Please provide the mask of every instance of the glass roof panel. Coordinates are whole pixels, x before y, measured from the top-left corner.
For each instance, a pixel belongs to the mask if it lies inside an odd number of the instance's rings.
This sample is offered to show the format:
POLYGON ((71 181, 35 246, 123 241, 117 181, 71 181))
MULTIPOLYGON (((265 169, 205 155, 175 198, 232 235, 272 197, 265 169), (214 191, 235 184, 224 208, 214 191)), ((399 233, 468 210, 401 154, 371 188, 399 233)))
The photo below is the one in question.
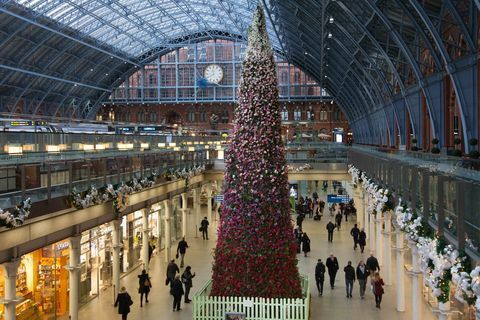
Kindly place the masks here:
MULTIPOLYGON (((197 0, 189 1, 167 0, 150 0, 144 1, 116 0, 16 0, 17 3, 48 17, 53 19, 66 26, 77 30, 82 34, 87 35, 114 47, 132 56, 138 56, 143 52, 160 45, 167 44, 182 36, 199 32, 218 31, 246 36, 248 26, 257 2, 256 0, 197 0)), ((269 20, 270 38, 275 48, 280 49, 279 43, 269 20)))

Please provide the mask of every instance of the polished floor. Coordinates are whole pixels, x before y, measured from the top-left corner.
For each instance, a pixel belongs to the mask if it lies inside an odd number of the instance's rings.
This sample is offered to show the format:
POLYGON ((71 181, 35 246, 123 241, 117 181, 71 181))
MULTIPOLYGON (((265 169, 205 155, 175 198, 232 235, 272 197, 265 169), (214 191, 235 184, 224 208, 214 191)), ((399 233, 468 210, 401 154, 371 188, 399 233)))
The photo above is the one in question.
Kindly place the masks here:
MULTIPOLYGON (((324 217, 321 222, 306 218, 304 229, 311 239, 312 252, 305 258, 302 253, 298 255, 300 273, 309 275, 311 283, 311 319, 386 319, 390 320, 403 319, 411 319, 410 308, 410 280, 408 275, 405 279, 406 304, 407 312, 396 312, 395 307, 395 283, 391 286, 386 286, 381 310, 375 308, 374 298, 372 294, 368 292, 365 300, 360 299, 358 289, 358 282, 354 284, 353 299, 346 299, 343 269, 349 259, 356 265, 360 259, 366 259, 369 248, 367 247, 363 255, 358 251, 353 251, 351 238, 349 232, 354 222, 342 223, 342 229, 334 234, 333 243, 328 243, 325 227, 327 222, 324 217), (314 281, 314 268, 318 258, 325 260, 330 252, 334 252, 339 261, 340 269, 337 276, 335 289, 331 290, 328 285, 328 276, 325 282, 324 296, 319 297, 314 281)), ((123 278, 121 282, 132 295, 134 302, 128 319, 192 319, 192 305, 182 303, 181 312, 172 312, 172 303, 173 299, 169 294, 169 288, 164 284, 166 265, 163 252, 152 258, 150 274, 152 278, 153 287, 149 298, 150 303, 140 308, 139 300, 137 275, 141 269, 136 270, 123 278)), ((193 283, 192 291, 196 292, 211 275, 212 251, 216 242, 215 234, 211 235, 210 240, 206 241, 194 236, 193 226, 189 225, 192 236, 187 237, 189 247, 186 257, 186 264, 192 266, 192 271, 196 273, 193 283)), ((107 290, 80 309, 80 320, 121 318, 113 304, 113 294, 111 289, 107 290)), ((423 303, 421 320, 429 320, 434 318, 427 305, 423 303)), ((395 258, 392 263, 395 267, 395 258)))

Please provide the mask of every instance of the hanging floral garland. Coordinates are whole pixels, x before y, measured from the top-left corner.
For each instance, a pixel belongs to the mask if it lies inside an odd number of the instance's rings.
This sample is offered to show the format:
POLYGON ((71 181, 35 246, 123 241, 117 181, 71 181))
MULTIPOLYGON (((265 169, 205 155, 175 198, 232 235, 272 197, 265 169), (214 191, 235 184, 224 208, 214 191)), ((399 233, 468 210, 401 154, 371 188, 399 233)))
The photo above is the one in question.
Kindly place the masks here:
POLYGON ((291 165, 287 165, 287 172, 301 172, 306 170, 310 170, 313 169, 312 165, 308 164, 304 164, 298 167, 295 167, 291 165))
POLYGON ((30 214, 30 210, 32 202, 30 198, 23 201, 15 207, 12 211, 0 209, 0 226, 5 226, 8 228, 14 228, 19 226, 23 224, 30 214))
POLYGON ((178 169, 169 169, 166 174, 167 179, 170 180, 184 179, 185 181, 185 191, 188 191, 190 186, 190 179, 196 175, 203 173, 205 170, 205 165, 198 165, 200 166, 195 166, 188 168, 183 168, 182 170, 178 169))

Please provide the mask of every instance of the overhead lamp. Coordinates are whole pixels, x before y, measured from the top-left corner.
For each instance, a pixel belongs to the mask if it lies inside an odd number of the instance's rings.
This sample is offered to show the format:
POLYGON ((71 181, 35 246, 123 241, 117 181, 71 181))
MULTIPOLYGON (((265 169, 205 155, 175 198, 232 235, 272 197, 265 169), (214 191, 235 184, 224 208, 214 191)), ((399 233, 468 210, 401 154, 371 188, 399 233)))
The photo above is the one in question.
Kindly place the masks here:
POLYGON ((332 36, 333 36, 331 32, 328 33, 328 38, 332 38, 332 36))
POLYGON ((332 17, 329 18, 329 23, 332 23, 330 24, 334 23, 334 18, 332 17))
POLYGON ((23 152, 23 147, 20 145, 5 145, 5 149, 4 147, 5 152, 6 152, 11 155, 21 155, 23 152))
POLYGON ((172 142, 171 142, 167 145, 170 147, 176 147, 176 143, 172 142))
POLYGON ((149 143, 141 143, 140 145, 141 149, 149 149, 149 143))
POLYGON ((166 147, 166 143, 158 143, 158 145, 156 145, 160 148, 162 148, 166 147))
POLYGON ((104 150, 106 149, 106 145, 102 143, 103 144, 96 144, 95 147, 96 150, 104 150))
POLYGON ((46 145, 46 151, 50 153, 55 153, 60 151, 60 147, 57 145, 46 145))
POLYGON ((133 143, 117 143, 117 148, 120 150, 129 150, 133 149, 133 143))
POLYGON ((84 144, 83 146, 83 150, 86 151, 91 151, 95 150, 95 146, 92 144, 84 144))
POLYGON ((195 147, 188 147, 188 151, 195 151, 195 147))

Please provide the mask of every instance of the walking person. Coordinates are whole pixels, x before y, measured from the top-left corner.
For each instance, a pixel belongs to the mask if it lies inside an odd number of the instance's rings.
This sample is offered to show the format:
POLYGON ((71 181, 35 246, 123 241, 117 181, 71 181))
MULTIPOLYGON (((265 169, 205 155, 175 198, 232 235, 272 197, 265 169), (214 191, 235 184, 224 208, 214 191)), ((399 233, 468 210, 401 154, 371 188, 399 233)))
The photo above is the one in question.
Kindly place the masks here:
POLYGON ((334 289, 335 281, 336 274, 339 268, 338 260, 337 259, 332 252, 330 255, 327 259, 326 263, 326 267, 327 267, 330 280, 330 283, 331 289, 334 289))
POLYGON ((319 292, 319 295, 322 296, 323 294, 324 275, 326 270, 326 268, 321 259, 318 259, 317 266, 316 264, 315 271, 315 276, 317 288, 319 292))
POLYGON ((364 299, 365 295, 367 279, 369 275, 369 272, 363 260, 361 260, 358 265, 356 269, 356 274, 360 289, 360 295, 361 299, 364 299))
POLYGON ((366 237, 367 237, 365 232, 363 228, 362 228, 359 233, 358 240, 358 245, 360 246, 361 252, 362 254, 364 251, 364 249, 366 245, 366 237))
POLYGON ((144 269, 140 275, 138 275, 139 281, 139 287, 138 291, 140 295, 140 307, 143 307, 143 296, 145 296, 145 302, 148 303, 148 295, 152 286, 151 285, 150 277, 149 276, 145 269, 144 269))
POLYGON ((366 264, 367 268, 369 271, 370 275, 374 275, 375 273, 380 271, 380 268, 379 263, 376 257, 374 257, 373 252, 372 250, 370 253, 370 257, 367 259, 366 264))
POLYGON ((130 307, 133 303, 131 297, 126 290, 127 289, 123 286, 122 286, 118 294, 115 302, 114 307, 118 307, 118 314, 121 314, 122 318, 122 320, 127 320, 128 313, 130 313, 130 307))
POLYGON ((208 229, 209 223, 207 217, 205 216, 203 220, 201 222, 201 228, 203 240, 209 240, 208 237, 208 229))
POLYGON ((181 300, 182 296, 184 293, 184 291, 182 283, 180 279, 180 275, 176 275, 174 281, 173 279, 172 286, 170 292, 173 296, 174 297, 173 304, 173 311, 180 311, 181 309, 181 300))
POLYGON ((356 250, 358 243, 360 231, 356 223, 352 229, 351 229, 350 233, 353 238, 354 244, 354 245, 353 249, 356 250))
POLYGON ((195 273, 192 274, 191 271, 191 266, 187 266, 181 277, 183 284, 184 282, 185 288, 185 297, 184 302, 186 303, 190 303, 191 301, 189 298, 189 293, 191 288, 193 287, 192 280, 195 276, 195 273))
POLYGON ((339 210, 335 216, 335 218, 337 229, 337 231, 341 231, 340 230, 342 219, 342 215, 340 211, 339 210))
POLYGON ((182 240, 178 243, 177 250, 177 259, 179 254, 181 259, 180 264, 180 268, 183 268, 184 264, 184 257, 186 253, 186 249, 188 248, 188 245, 186 241, 185 242, 185 237, 182 237, 182 240))
POLYGON ((310 252, 310 240, 306 232, 304 232, 302 238, 302 250, 304 253, 304 257, 306 257, 308 256, 308 252, 310 252))
POLYGON ((175 263, 175 259, 172 259, 168 265, 167 268, 166 276, 167 276, 166 284, 167 286, 170 282, 170 286, 172 286, 174 281, 175 277, 180 271, 177 264, 175 263))
POLYGON ((380 305, 382 300, 382 296, 384 293, 384 288, 383 290, 384 283, 382 278, 381 278, 379 273, 377 272, 372 280, 373 292, 375 296, 376 307, 379 309, 381 308, 380 305))
POLYGON ((346 286, 346 290, 347 298, 352 298, 353 285, 356 279, 355 274, 355 270, 352 266, 351 263, 352 265, 351 261, 348 261, 347 266, 344 267, 345 279, 346 286))
POLYGON ((333 234, 335 229, 335 225, 333 224, 331 220, 330 220, 326 227, 326 228, 328 232, 328 242, 333 242, 333 234))

